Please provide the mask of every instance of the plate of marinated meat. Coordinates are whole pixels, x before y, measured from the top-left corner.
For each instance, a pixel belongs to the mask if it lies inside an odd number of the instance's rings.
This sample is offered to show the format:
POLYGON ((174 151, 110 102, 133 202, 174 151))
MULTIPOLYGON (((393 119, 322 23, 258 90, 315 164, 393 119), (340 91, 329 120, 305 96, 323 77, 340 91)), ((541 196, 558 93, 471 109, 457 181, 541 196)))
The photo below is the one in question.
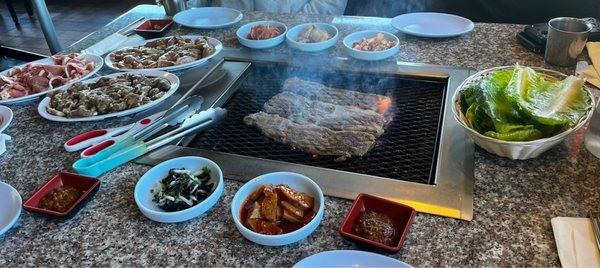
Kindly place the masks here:
POLYGON ((308 153, 314 156, 322 155, 338 157, 339 162, 350 157, 359 157, 368 153, 375 145, 378 137, 384 133, 389 119, 387 115, 389 107, 392 101, 390 97, 382 95, 329 87, 316 82, 304 80, 297 77, 292 77, 283 82, 282 92, 274 96, 263 105, 263 110, 246 116, 243 120, 244 124, 255 127, 265 136, 279 142, 290 145, 294 148, 308 153))
POLYGON ((71 53, 67 55, 56 55, 28 63, 0 72, 0 104, 9 104, 27 101, 35 99, 42 95, 59 89, 63 86, 74 82, 83 80, 93 75, 101 69, 103 65, 103 59, 98 56, 90 54, 71 53))
POLYGON ((135 45, 118 49, 108 54, 105 59, 106 65, 110 68, 118 71, 149 70, 176 71, 200 65, 217 55, 223 48, 222 42, 214 38, 203 36, 189 35, 187 36, 172 36, 148 40, 135 45))
POLYGON ((179 86, 179 78, 173 74, 162 71, 142 70, 113 74, 75 83, 43 99, 38 106, 38 113, 43 117, 49 120, 63 122, 95 121, 113 117, 120 117, 136 113, 149 108, 161 102, 173 94, 179 86))

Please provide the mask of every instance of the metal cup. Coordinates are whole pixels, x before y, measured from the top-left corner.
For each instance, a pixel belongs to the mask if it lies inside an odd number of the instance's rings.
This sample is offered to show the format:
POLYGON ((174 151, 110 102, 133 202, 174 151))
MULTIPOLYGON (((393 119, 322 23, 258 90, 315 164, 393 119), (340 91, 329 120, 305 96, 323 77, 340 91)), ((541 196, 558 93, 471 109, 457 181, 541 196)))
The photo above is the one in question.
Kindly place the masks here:
POLYGON ((545 54, 545 61, 551 64, 561 66, 572 66, 576 64, 577 57, 582 52, 588 37, 591 27, 583 20, 575 18, 562 17, 551 19, 548 23, 548 30, 545 54))
POLYGON ((585 137, 584 143, 588 151, 598 158, 600 158, 600 101, 595 109, 594 107, 594 112, 592 116, 591 121, 586 132, 585 137))
POLYGON ((156 0, 157 4, 160 5, 164 6, 165 12, 167 16, 173 16, 179 12, 187 10, 187 1, 189 0, 156 0))

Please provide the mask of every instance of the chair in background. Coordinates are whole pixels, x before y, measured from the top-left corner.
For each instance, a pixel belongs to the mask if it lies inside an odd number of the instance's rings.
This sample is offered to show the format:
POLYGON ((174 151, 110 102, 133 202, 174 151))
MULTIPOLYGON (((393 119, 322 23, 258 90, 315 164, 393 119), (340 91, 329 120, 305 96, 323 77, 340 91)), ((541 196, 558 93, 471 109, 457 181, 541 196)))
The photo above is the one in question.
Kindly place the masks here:
MULTIPOLYGON (((15 2, 21 2, 21 1, 7 0, 5 0, 6 5, 8 9, 12 19, 15 24, 15 25, 19 25, 19 22, 18 17, 16 11, 14 7, 15 2)), ((28 16, 34 16, 31 4, 28 0, 22 0, 23 3, 27 12, 28 16)))

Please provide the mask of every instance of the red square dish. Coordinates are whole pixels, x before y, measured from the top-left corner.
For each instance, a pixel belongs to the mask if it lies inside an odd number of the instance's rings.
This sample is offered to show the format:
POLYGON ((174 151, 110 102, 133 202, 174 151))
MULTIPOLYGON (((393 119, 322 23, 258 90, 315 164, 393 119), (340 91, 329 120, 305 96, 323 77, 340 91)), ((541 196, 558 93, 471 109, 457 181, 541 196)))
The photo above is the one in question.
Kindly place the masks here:
POLYGON ((414 219, 416 213, 415 209, 409 206, 379 197, 367 194, 361 193, 356 199, 340 228, 341 235, 348 239, 353 240, 362 245, 391 252, 398 252, 402 246, 414 219), (353 228, 362 212, 372 211, 386 215, 392 219, 396 231, 398 235, 397 241, 391 246, 364 238, 354 233, 353 228))
POLYGON ((93 178, 76 174, 64 172, 61 172, 54 175, 52 178, 47 181, 26 200, 23 205, 23 208, 28 211, 40 213, 48 216, 60 218, 69 218, 76 214, 87 201, 99 190, 100 180, 93 178), (81 194, 77 200, 71 204, 66 211, 62 212, 44 209, 40 207, 40 203, 43 198, 50 193, 61 186, 71 186, 81 191, 81 194))
POLYGON ((145 21, 134 30, 137 34, 147 39, 157 38, 163 36, 166 32, 169 27, 173 24, 173 19, 149 19, 145 21))

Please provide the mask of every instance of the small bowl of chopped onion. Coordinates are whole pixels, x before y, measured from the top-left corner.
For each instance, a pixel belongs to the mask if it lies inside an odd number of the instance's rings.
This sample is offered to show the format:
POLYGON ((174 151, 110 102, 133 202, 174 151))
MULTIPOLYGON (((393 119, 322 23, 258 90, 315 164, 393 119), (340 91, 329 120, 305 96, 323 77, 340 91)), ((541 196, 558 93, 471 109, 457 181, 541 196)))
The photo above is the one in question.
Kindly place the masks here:
POLYGON ((142 213, 151 220, 166 223, 172 223, 186 221, 202 215, 216 204, 223 192, 224 187, 223 174, 219 166, 211 160, 202 157, 187 156, 172 159, 161 163, 152 168, 142 176, 136 185, 134 193, 135 201, 142 213))
POLYGON ((367 30, 353 33, 347 36, 343 39, 343 43, 349 56, 360 60, 371 61, 381 60, 395 55, 399 50, 399 39, 393 34, 387 32, 374 30, 367 30))
POLYGON ((289 46, 298 50, 308 52, 315 52, 327 49, 335 45, 339 39, 338 29, 333 25, 325 23, 305 23, 292 27, 286 34, 286 39, 289 46))

